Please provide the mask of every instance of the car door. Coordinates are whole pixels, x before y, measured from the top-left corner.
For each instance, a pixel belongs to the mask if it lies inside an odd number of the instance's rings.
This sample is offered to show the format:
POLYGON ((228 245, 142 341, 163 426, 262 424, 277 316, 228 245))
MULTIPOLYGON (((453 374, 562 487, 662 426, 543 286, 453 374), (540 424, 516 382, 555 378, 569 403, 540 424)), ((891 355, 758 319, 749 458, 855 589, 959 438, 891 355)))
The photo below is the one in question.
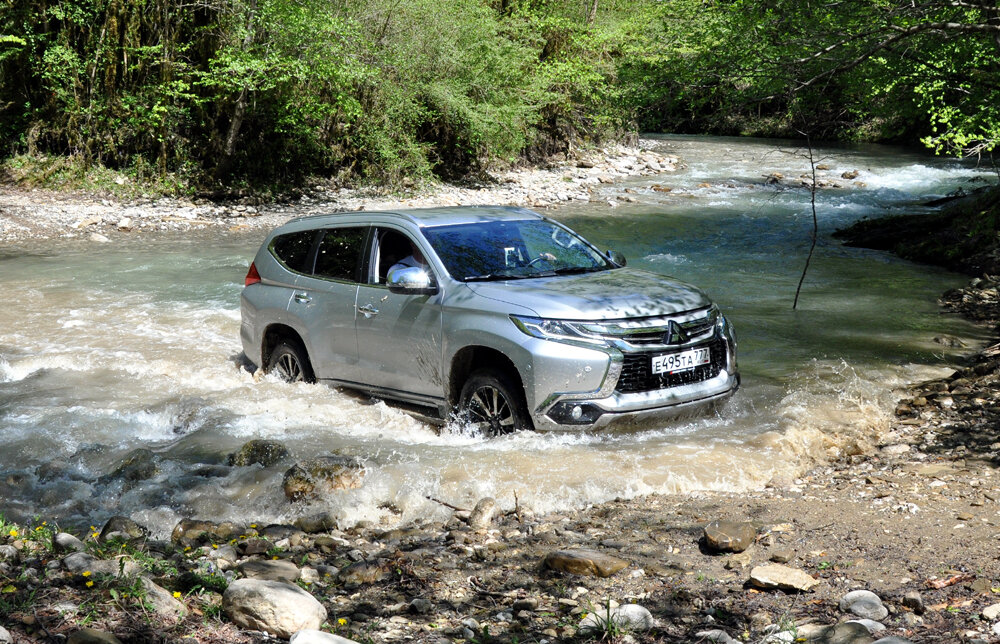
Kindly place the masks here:
POLYGON ((401 398, 419 401, 440 401, 444 396, 441 362, 441 293, 430 295, 409 295, 390 292, 385 283, 387 269, 410 252, 412 243, 426 258, 431 256, 426 241, 400 229, 389 227, 373 228, 371 254, 366 278, 359 288, 356 324, 361 370, 371 384, 401 398))
POLYGON ((361 263, 370 227, 356 225, 323 229, 318 237, 311 270, 298 279, 289 304, 289 311, 299 318, 306 331, 305 341, 314 373, 318 379, 328 379, 351 383, 359 381, 361 376, 358 365, 358 348, 355 324, 358 284, 361 273, 361 263))

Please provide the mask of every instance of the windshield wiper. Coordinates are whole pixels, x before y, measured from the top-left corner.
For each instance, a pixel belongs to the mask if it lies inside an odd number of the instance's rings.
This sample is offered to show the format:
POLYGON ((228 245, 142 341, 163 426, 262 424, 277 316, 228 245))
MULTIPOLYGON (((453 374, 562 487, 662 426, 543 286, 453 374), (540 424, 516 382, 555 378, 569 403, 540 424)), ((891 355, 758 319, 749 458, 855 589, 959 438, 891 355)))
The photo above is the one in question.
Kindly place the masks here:
POLYGON ((553 272, 559 275, 581 273, 596 272, 602 270, 600 267, 584 267, 577 266, 573 267, 566 267, 555 269, 553 272))
POLYGON ((463 282, 491 281, 512 280, 524 279, 531 276, 523 275, 514 275, 502 273, 490 273, 476 276, 470 276, 463 278, 463 282))

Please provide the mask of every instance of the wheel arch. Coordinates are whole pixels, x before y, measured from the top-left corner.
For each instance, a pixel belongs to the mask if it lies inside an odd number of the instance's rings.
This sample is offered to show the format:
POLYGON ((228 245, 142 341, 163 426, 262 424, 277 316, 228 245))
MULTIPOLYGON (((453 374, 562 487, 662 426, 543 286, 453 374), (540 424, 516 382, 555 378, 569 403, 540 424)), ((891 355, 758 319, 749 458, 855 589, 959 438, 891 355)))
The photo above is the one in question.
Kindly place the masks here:
POLYGON ((496 349, 480 345, 471 345, 462 348, 453 356, 450 364, 447 396, 449 407, 453 409, 457 408, 463 386, 473 372, 481 368, 491 368, 501 371, 510 378, 526 394, 523 380, 513 361, 502 352, 496 349))
POLYGON ((303 351, 307 358, 311 361, 307 348, 300 334, 293 328, 287 325, 279 323, 275 323, 268 326, 262 337, 261 352, 261 367, 265 369, 270 360, 273 351, 282 341, 289 341, 297 344, 303 351))

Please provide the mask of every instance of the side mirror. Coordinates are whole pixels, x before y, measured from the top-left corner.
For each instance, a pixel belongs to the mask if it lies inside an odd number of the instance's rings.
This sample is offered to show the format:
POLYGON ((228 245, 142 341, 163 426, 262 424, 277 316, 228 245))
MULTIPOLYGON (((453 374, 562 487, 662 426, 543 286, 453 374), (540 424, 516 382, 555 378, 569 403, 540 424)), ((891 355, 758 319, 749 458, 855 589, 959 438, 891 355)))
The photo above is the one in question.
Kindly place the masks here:
POLYGON ((625 267, 627 262, 624 255, 618 251, 610 249, 606 251, 606 257, 613 263, 620 267, 625 267))
POLYGON ((390 272, 387 277, 387 281, 390 292, 399 294, 418 295, 428 295, 437 293, 438 289, 431 278, 429 273, 424 269, 419 267, 406 267, 390 272))

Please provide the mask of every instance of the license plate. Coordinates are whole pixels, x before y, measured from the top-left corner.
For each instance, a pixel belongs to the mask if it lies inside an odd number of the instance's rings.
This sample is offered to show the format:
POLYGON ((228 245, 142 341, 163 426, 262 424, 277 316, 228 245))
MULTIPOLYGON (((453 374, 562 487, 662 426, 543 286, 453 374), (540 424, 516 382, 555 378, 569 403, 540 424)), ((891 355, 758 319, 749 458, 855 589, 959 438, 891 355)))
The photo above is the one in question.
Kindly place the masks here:
POLYGON ((710 348, 704 347, 678 353, 655 356, 652 359, 652 370, 653 374, 660 374, 686 371, 710 363, 710 348))

